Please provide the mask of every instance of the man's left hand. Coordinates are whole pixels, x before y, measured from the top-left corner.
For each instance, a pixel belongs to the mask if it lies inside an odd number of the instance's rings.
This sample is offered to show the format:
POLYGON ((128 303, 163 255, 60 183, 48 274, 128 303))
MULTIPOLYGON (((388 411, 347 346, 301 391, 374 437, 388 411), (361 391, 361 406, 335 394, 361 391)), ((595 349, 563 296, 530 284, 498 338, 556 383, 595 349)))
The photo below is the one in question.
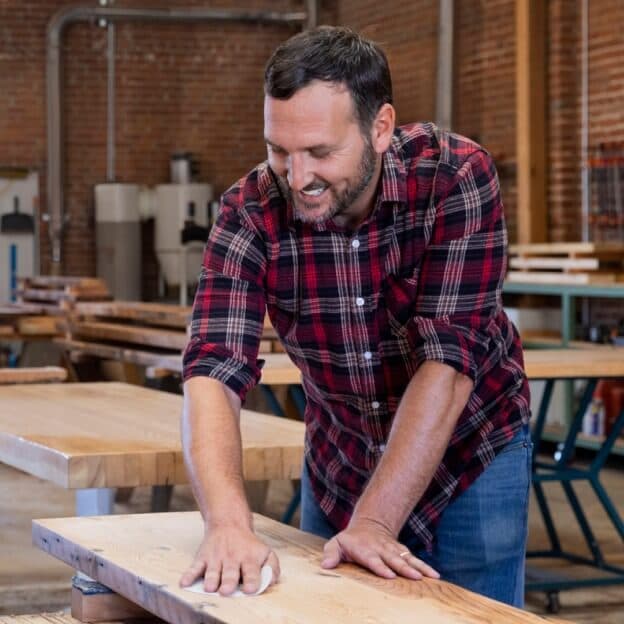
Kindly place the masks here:
POLYGON ((326 569, 334 568, 342 561, 356 563, 384 578, 394 578, 398 575, 409 579, 418 580, 427 577, 436 579, 441 577, 435 570, 412 554, 407 547, 398 542, 389 530, 381 524, 375 521, 362 519, 358 520, 353 519, 348 527, 328 541, 324 548, 324 556, 320 566, 326 569))

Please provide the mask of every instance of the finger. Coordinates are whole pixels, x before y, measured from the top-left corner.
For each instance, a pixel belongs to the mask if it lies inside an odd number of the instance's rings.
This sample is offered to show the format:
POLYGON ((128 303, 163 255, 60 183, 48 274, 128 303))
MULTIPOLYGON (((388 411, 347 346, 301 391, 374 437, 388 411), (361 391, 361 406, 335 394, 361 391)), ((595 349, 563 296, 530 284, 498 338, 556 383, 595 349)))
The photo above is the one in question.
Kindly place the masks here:
POLYGON ((208 566, 204 575, 204 590, 208 592, 215 592, 219 586, 221 579, 221 563, 208 566))
POLYGON ((385 563, 381 556, 377 553, 371 552, 372 553, 362 556, 352 556, 352 559, 356 562, 370 570, 378 576, 389 579, 396 578, 397 575, 393 569, 385 563))
POLYGON ((391 559, 385 560, 389 565, 400 574, 409 578, 419 579, 425 576, 431 578, 439 579, 440 575, 437 571, 422 560, 413 555, 411 552, 403 547, 400 547, 404 549, 399 553, 395 553, 391 559), (417 574, 410 572, 408 568, 417 572, 417 574), (401 559, 403 563, 398 560, 401 559))
POLYGON ((258 563, 254 561, 245 561, 241 564, 242 588, 243 592, 247 594, 252 594, 258 591, 260 584, 260 567, 258 563))
POLYGON ((422 575, 430 578, 439 579, 441 575, 435 569, 426 563, 422 560, 412 555, 405 557, 410 566, 418 570, 422 575))
POLYGON ((406 555, 402 557, 398 554, 394 553, 383 554, 383 559, 386 564, 398 574, 406 578, 409 578, 415 580, 422 580, 423 575, 417 568, 412 565, 409 559, 417 559, 411 555, 406 555))
POLYGON ((201 577, 205 569, 205 564, 202 560, 197 559, 193 563, 184 573, 180 579, 180 587, 186 587, 194 583, 197 579, 201 577))
POLYGON ((324 547, 324 555, 320 566, 327 569, 335 568, 340 562, 343 559, 342 550, 338 541, 336 538, 333 538, 327 542, 324 547))
POLYGON ((272 568, 272 577, 271 584, 276 584, 278 581, 281 574, 281 570, 278 557, 272 550, 270 552, 265 562, 268 565, 272 568))
POLYGON ((233 566, 230 564, 223 567, 221 574, 221 582, 218 592, 223 595, 230 595, 238 586, 240 579, 240 569, 239 565, 233 566))

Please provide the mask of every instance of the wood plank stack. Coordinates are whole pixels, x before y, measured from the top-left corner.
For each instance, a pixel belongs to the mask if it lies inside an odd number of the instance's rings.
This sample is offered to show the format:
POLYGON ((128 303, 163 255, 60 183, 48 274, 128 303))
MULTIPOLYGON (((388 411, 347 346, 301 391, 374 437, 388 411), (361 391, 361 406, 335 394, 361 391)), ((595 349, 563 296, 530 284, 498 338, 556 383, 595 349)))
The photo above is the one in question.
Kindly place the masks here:
POLYGON ((83 301, 106 301, 111 299, 112 297, 105 282, 99 278, 59 276, 38 276, 36 277, 23 278, 18 281, 18 288, 17 292, 18 302, 24 304, 34 304, 52 314, 62 314, 71 309, 76 302, 83 301))
POLYGON ((181 354, 187 343, 187 327, 190 321, 191 307, 155 303, 112 301, 108 302, 77 302, 67 317, 65 338, 56 341, 69 352, 105 359, 117 360, 142 366, 161 368, 175 372, 181 371, 181 354))
POLYGON ((59 334, 60 329, 57 317, 47 315, 45 310, 41 305, 9 303, 0 305, 0 340, 17 340, 43 338, 49 338, 59 334))
POLYGON ((624 243, 603 243, 579 242, 577 243, 554 243, 511 245, 509 249, 509 270, 506 277, 508 282, 522 282, 550 284, 610 284, 624 281, 624 243))

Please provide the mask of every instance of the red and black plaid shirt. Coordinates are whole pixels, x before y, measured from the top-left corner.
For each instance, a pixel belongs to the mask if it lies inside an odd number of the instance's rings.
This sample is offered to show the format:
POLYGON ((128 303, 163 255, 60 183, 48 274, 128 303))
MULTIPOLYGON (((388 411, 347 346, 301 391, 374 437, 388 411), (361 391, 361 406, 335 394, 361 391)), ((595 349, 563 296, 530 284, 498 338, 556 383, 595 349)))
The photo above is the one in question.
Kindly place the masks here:
POLYGON ((220 214, 208 240, 194 307, 191 338, 184 357, 184 379, 201 374, 218 379, 243 397, 260 380, 259 343, 266 309, 287 352, 301 371, 306 395, 306 457, 315 496, 336 529, 344 528, 383 451, 401 396, 421 363, 429 359, 444 363, 473 379, 474 389, 431 484, 408 519, 400 539, 430 545, 437 520, 450 501, 468 487, 529 418, 529 396, 519 336, 501 307, 501 289, 505 268, 507 239, 496 171, 489 155, 478 145, 462 137, 440 131, 432 124, 415 124, 397 129, 390 148, 383 156, 382 178, 374 210, 354 233, 329 222, 308 225, 294 219, 292 207, 284 199, 266 162, 258 166, 223 195, 220 214))

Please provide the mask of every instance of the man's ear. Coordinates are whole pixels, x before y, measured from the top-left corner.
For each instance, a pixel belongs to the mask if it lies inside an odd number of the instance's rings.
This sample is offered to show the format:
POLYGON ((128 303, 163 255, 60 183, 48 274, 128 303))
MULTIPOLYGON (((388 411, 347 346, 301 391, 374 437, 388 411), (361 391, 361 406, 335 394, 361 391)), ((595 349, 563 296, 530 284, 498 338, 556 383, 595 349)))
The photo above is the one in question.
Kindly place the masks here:
POLYGON ((372 145, 376 153, 381 154, 388 149, 394 132, 396 115, 394 107, 391 104, 387 103, 380 108, 372 125, 372 145))

